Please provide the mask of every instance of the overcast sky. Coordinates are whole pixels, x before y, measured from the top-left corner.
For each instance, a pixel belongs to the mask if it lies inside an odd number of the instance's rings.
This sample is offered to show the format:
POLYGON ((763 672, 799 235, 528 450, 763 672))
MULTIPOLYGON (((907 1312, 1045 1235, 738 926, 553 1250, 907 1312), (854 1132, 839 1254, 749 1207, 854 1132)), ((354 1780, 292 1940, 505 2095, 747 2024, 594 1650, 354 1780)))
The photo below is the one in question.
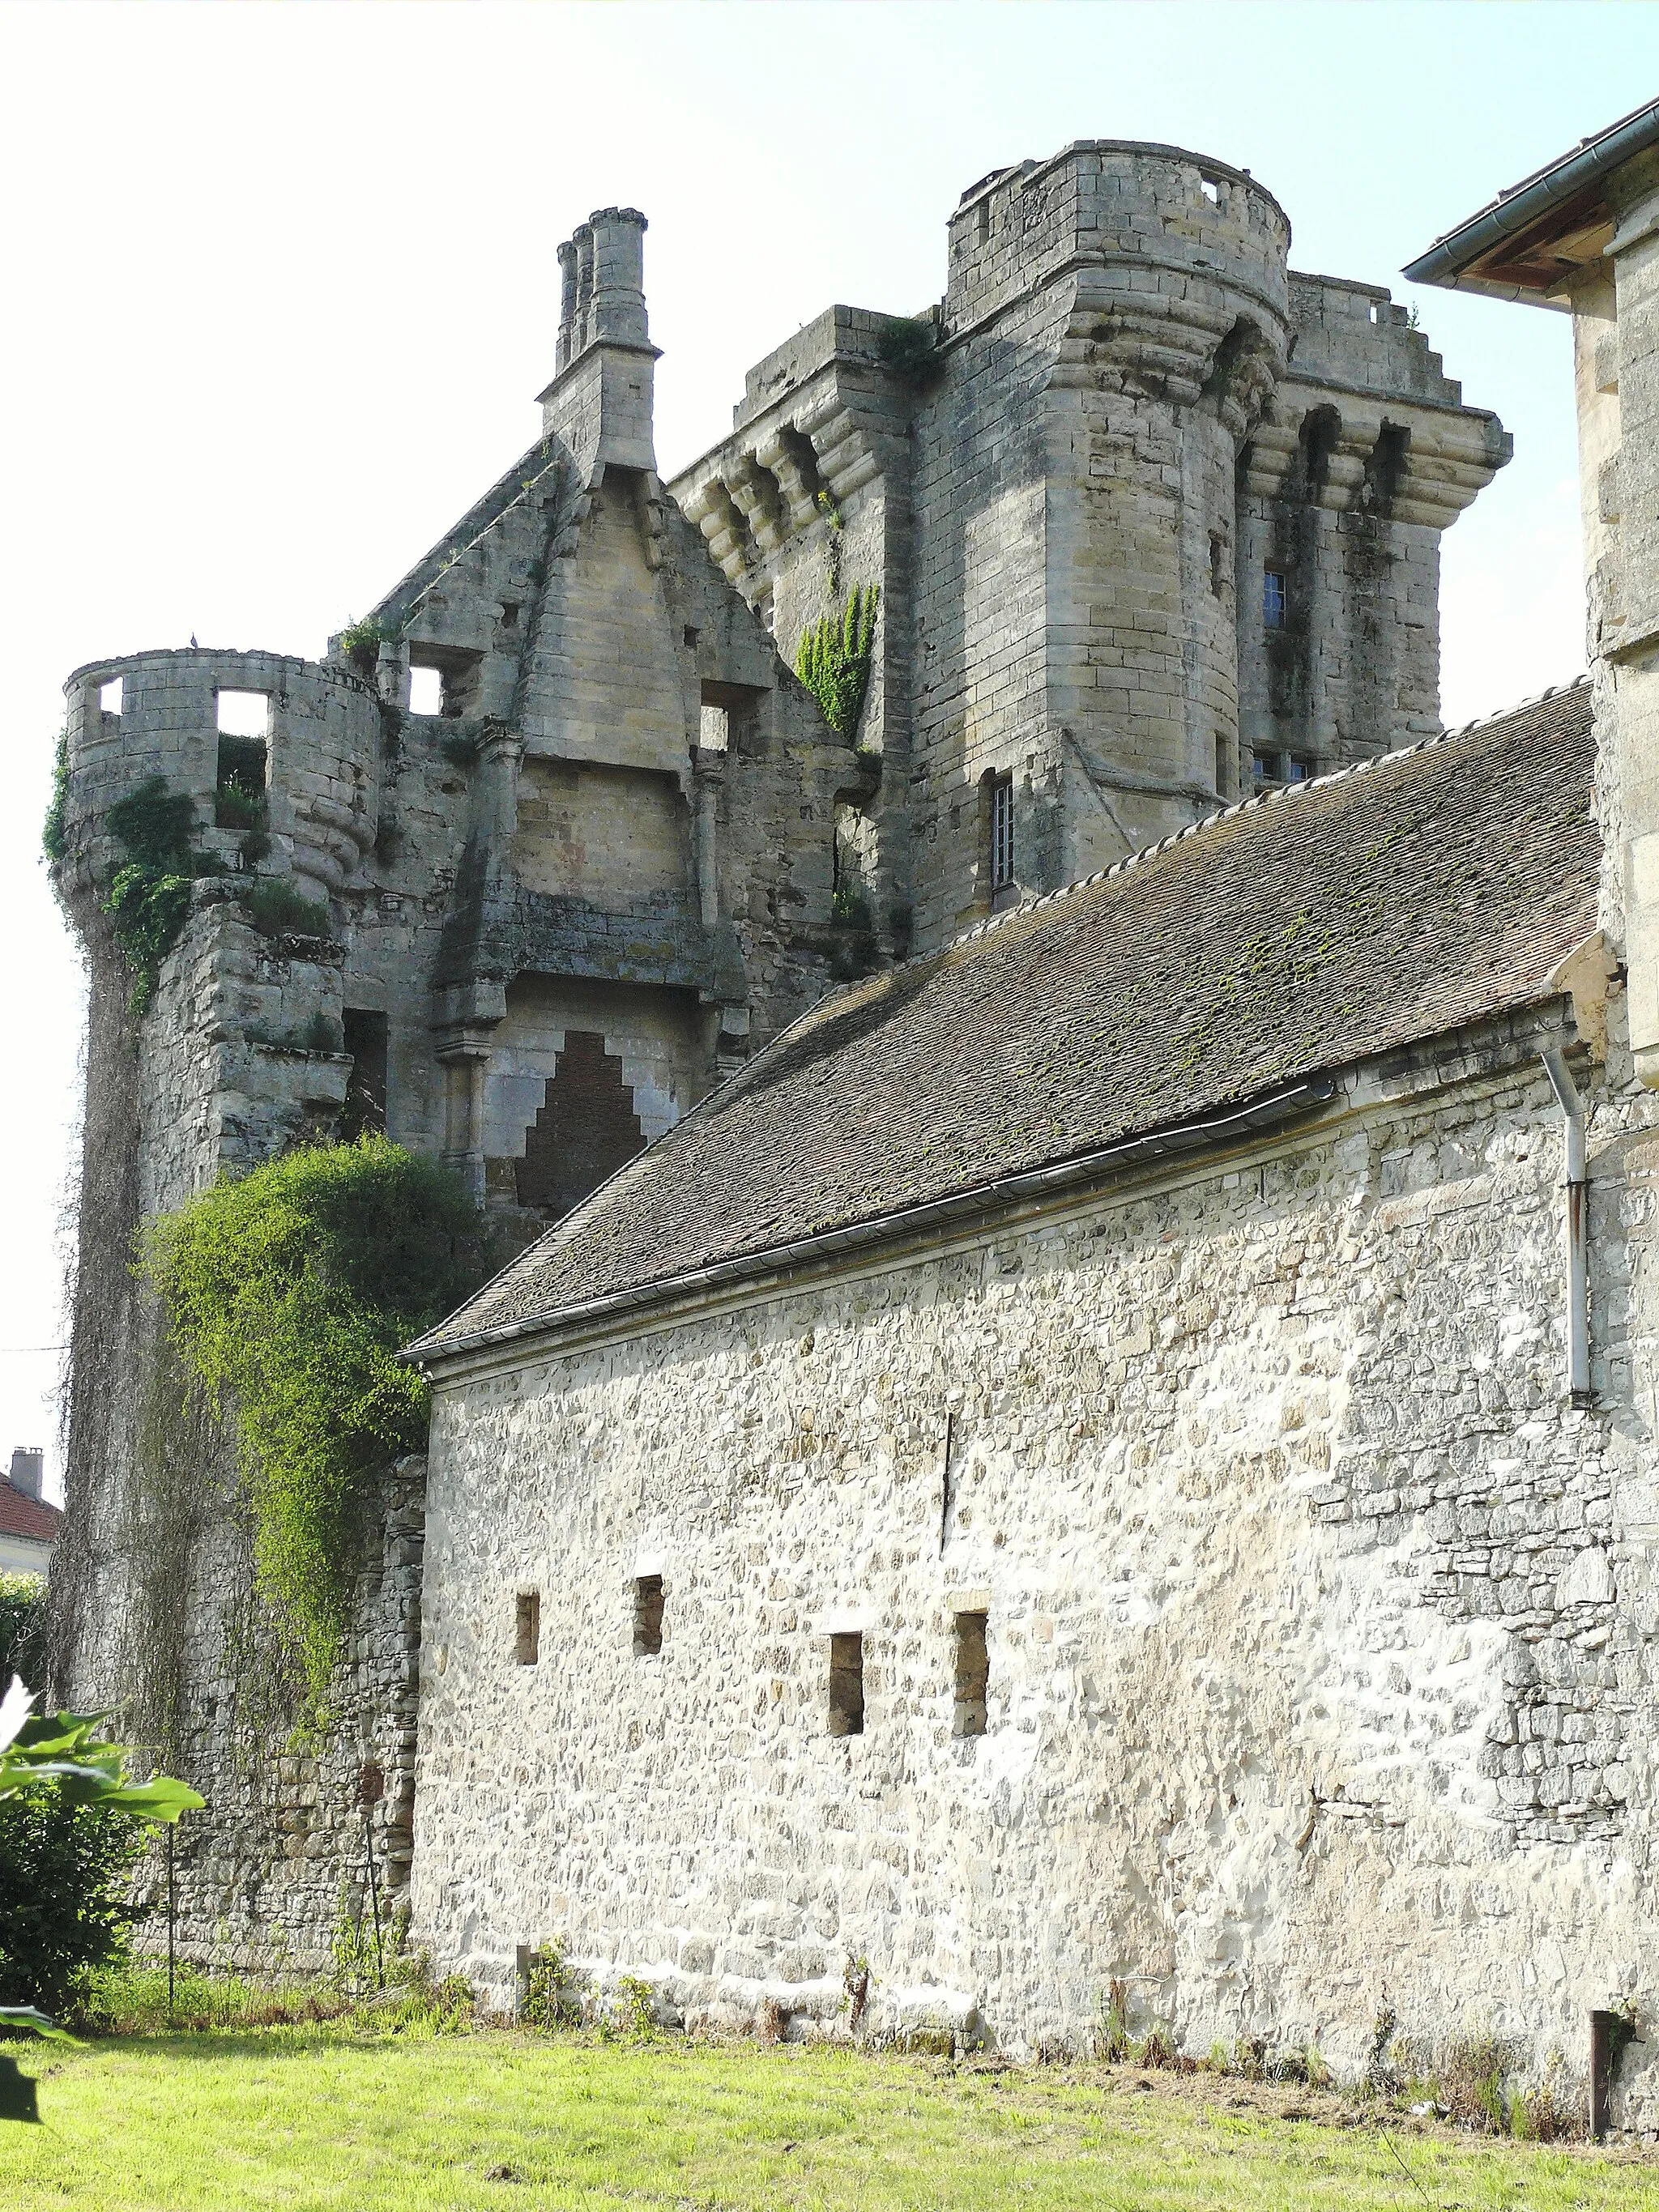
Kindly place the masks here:
MULTIPOLYGON (((371 605, 532 439, 554 354, 558 242, 595 207, 631 202, 647 212, 647 280, 658 368, 658 460, 668 474, 727 428, 745 368, 832 301, 911 313, 943 292, 945 218, 963 188, 994 167, 1091 136, 1170 141, 1254 171, 1291 217, 1294 266, 1394 285, 1401 264, 1496 191, 1659 89, 1659 14, 1615 5, 1313 4, 933 4, 931 0, 578 4, 49 5, 0 5, 0 178, 6 207, 0 600, 7 684, 0 844, 8 1063, 0 1107, 7 1265, 0 1282, 0 1443, 51 1442, 60 1264, 54 1230, 70 1154, 82 1007, 79 968, 37 857, 64 676, 82 660, 188 641, 320 654, 328 633, 371 605)), ((1470 400, 1497 409, 1515 434, 1516 460, 1445 540, 1443 713, 1455 724, 1572 677, 1583 664, 1566 319, 1429 292, 1417 295, 1425 325, 1470 400)))

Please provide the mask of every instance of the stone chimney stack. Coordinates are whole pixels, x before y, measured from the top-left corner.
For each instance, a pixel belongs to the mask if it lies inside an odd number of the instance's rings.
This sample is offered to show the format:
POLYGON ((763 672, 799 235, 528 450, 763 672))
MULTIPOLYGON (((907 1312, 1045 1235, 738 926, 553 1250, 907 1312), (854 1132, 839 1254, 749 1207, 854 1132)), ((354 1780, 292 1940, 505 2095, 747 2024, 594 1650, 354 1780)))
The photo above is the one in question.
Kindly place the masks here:
POLYGON ((38 1501, 42 1498, 44 1468, 44 1454, 42 1449, 17 1447, 13 1450, 9 1477, 9 1486, 27 1498, 38 1501))
POLYGON ((650 344, 643 279, 643 238, 647 218, 635 208, 612 208, 595 211, 558 249, 561 306, 554 380, 541 395, 546 434, 560 437, 570 447, 585 482, 608 465, 655 471, 652 428, 653 366, 659 350, 650 344))

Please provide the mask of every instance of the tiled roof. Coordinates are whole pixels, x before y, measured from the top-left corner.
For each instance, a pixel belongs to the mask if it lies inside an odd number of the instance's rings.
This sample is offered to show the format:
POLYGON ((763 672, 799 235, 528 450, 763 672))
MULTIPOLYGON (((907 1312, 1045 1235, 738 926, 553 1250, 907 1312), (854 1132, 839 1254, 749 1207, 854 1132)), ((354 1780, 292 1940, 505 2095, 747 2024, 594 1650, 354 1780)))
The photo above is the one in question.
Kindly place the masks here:
POLYGON ((1583 681, 1483 724, 1229 810, 1097 877, 985 922, 945 949, 832 993, 421 1343, 420 1354, 556 1317, 562 1310, 882 1217, 1173 1125, 1537 998, 1556 963, 1595 927, 1599 841, 1591 817, 1590 694, 1583 681))
POLYGON ((55 1541, 63 1516, 62 1510, 48 1503, 29 1498, 12 1486, 11 1483, 0 1477, 0 1535, 48 1541, 55 1541))

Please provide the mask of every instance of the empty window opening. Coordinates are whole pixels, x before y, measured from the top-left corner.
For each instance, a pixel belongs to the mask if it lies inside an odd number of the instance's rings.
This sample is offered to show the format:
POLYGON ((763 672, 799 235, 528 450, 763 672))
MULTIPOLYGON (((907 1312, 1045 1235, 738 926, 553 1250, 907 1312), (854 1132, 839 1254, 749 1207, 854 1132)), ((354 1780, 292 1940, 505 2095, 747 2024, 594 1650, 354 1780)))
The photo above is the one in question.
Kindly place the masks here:
POLYGON ((1015 876, 1013 786, 1012 773, 995 777, 991 789, 991 887, 994 894, 1013 885, 1015 876))
POLYGON ((659 1574, 637 1577, 635 1583, 633 1649, 635 1656, 657 1656, 661 1652, 664 1596, 662 1578, 659 1574))
POLYGON ((503 629, 517 629, 520 611, 520 603, 503 603, 501 619, 503 629))
POLYGON ((830 1637, 829 1733, 834 1736, 862 1735, 864 1729, 864 1688, 862 1632, 835 1632, 830 1637))
POLYGON ((265 738, 270 730, 270 696, 263 692, 221 689, 216 695, 216 726, 222 733, 238 737, 265 738))
POLYGON ((557 1216, 568 1212, 641 1149, 646 1141, 620 1057, 607 1052, 603 1035, 569 1030, 545 1086, 544 1103, 526 1133, 524 1157, 514 1164, 518 1202, 557 1216))
POLYGON ((1206 178, 1200 179, 1200 190, 1203 196, 1213 205, 1218 205, 1219 190, 1218 182, 1206 178))
POLYGON ((444 710, 442 676, 436 667, 416 666, 410 669, 410 710, 411 714, 424 716, 441 716, 444 710))
POLYGON ((1218 732, 1215 740, 1215 786, 1218 796, 1224 799, 1232 795, 1236 752, 1236 748, 1224 733, 1218 732))
POLYGON ((216 827, 243 832, 263 832, 267 823, 268 745, 263 738, 222 734, 218 739, 215 819, 216 827))
POLYGON ((99 702, 101 713, 118 717, 123 710, 123 679, 118 677, 102 684, 99 691, 99 702))
POLYGON ((1210 587, 1213 595, 1219 599, 1224 594, 1226 569, 1226 539, 1221 532, 1212 531, 1209 535, 1210 571, 1210 587))
POLYGON ((520 1591, 516 1595, 514 1654, 516 1662, 520 1665, 532 1665, 538 1662, 541 1603, 539 1591, 520 1591))
POLYGON ((1251 756, 1252 782, 1258 786, 1278 781, 1278 763, 1276 755, 1254 750, 1251 756))
POLYGON ((985 1612, 961 1612, 955 1614, 955 1687, 953 1732, 958 1737, 975 1736, 986 1733, 988 1662, 987 1633, 988 1616, 985 1612))
POLYGON ((700 745, 706 750, 726 750, 729 741, 729 722, 728 711, 724 706, 705 703, 701 708, 699 738, 700 745))
POLYGON ((687 649, 695 651, 698 646, 700 633, 697 628, 687 625, 684 627, 683 633, 684 644, 687 649))
POLYGON ((1282 573, 1266 569, 1263 578, 1262 617, 1264 628, 1272 630, 1280 629, 1284 626, 1285 610, 1285 579, 1282 573))
POLYGON ((1310 757, 1295 754, 1285 757, 1283 779, 1285 782, 1293 784, 1310 780, 1316 773, 1315 763, 1310 757))
POLYGON ((382 1133, 386 1130, 388 1064, 388 1021, 385 1012, 346 1008, 343 1018, 344 1050, 352 1056, 353 1064, 341 1120, 342 1138, 349 1143, 363 1134, 382 1133))
POLYGON ((482 689, 483 653, 476 649, 437 646, 428 643, 411 647, 410 713, 459 719, 477 712, 482 689))
POLYGON ((991 210, 988 197, 981 200, 975 210, 975 234, 976 243, 981 246, 988 242, 990 232, 991 210))

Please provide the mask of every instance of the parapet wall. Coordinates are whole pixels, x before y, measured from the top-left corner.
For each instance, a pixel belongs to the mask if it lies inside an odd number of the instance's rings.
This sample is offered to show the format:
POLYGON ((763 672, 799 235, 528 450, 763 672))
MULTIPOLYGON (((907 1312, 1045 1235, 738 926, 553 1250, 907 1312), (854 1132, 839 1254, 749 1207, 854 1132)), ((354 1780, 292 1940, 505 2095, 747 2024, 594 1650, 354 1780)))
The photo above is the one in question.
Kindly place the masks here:
POLYGON ((186 649, 149 653, 83 665, 66 684, 69 791, 64 821, 76 872, 101 878, 117 860, 117 849, 101 824, 110 805, 155 774, 193 801, 206 852, 230 860, 240 840, 212 828, 221 772, 220 693, 261 694, 267 700, 266 791, 275 866, 292 868, 306 896, 323 902, 339 891, 374 842, 378 810, 376 770, 381 723, 374 687, 349 669, 273 653, 186 649), (100 697, 118 685, 118 712, 107 711, 100 697))

